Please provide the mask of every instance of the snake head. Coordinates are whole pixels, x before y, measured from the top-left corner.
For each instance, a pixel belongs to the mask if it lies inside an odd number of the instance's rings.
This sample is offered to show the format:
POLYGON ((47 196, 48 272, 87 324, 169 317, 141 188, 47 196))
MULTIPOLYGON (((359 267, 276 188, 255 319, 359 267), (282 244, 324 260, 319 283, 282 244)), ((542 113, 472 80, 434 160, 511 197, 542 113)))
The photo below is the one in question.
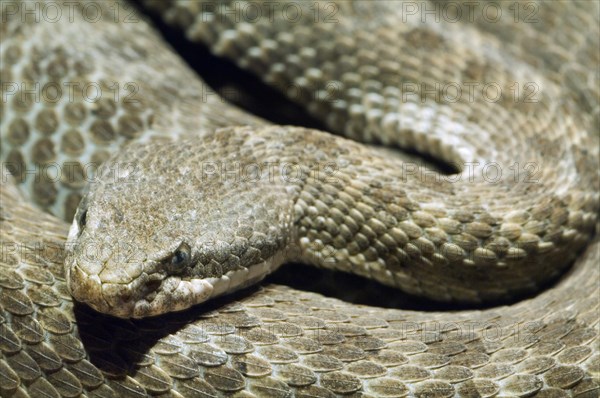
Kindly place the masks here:
POLYGON ((253 181, 249 186, 241 186, 216 178, 202 179, 195 172, 203 161, 199 154, 208 153, 207 144, 196 138, 187 142, 132 145, 107 162, 97 174, 80 204, 69 233, 65 266, 68 286, 73 297, 100 312, 123 318, 142 318, 185 309, 219 295, 242 288, 263 278, 285 260, 282 251, 287 238, 283 231, 291 218, 284 208, 294 208, 282 195, 282 191, 270 184, 266 195, 256 188, 262 184, 253 181), (132 170, 114 170, 128 163, 136 163, 132 170))

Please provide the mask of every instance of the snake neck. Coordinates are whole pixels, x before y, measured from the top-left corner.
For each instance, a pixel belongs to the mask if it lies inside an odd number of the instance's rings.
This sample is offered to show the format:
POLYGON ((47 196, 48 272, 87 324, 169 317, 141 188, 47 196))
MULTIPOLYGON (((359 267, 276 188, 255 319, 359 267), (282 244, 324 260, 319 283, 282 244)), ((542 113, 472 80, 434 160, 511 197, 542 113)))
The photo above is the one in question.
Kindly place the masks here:
POLYGON ((452 176, 443 176, 426 170, 415 174, 412 165, 391 157, 384 157, 379 150, 364 147, 317 132, 297 129, 293 133, 300 136, 303 147, 295 150, 308 156, 303 160, 312 165, 306 178, 295 186, 293 237, 296 256, 288 259, 364 276, 413 294, 438 300, 468 303, 485 303, 510 301, 537 290, 562 273, 594 234, 598 195, 584 188, 586 176, 575 180, 569 185, 555 185, 544 180, 515 182, 512 175, 491 183, 485 175, 477 177, 466 171, 452 176), (478 202, 473 198, 486 198, 478 202))

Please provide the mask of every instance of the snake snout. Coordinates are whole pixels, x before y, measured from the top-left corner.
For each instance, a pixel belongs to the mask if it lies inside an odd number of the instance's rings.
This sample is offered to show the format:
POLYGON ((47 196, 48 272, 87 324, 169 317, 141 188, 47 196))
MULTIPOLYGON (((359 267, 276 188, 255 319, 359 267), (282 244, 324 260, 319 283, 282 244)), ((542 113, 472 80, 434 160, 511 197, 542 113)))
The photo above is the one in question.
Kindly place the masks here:
POLYGON ((104 299, 102 292, 102 283, 97 275, 89 275, 80 267, 76 264, 67 267, 66 275, 67 279, 67 285, 72 297, 76 300, 87 304, 96 310, 104 313, 109 310, 109 305, 104 299))
POLYGON ((153 294, 161 285, 160 279, 138 277, 128 282, 111 279, 102 278, 102 273, 96 273, 91 265, 85 262, 81 263, 71 257, 67 262, 66 273, 67 284, 72 296, 75 300, 86 304, 99 312, 122 318, 128 318, 133 316, 134 308, 137 302, 153 294))
MULTIPOLYGON (((115 316, 123 318, 128 318, 135 317, 136 309, 144 303, 153 303, 164 289, 165 275, 155 274, 148 275, 144 273, 127 283, 112 283, 105 281, 101 285, 101 295, 96 298, 93 302, 87 301, 88 304, 97 310, 115 316)), ((155 310, 144 315, 144 316, 157 315, 166 311, 157 311, 155 310)), ((92 280, 96 278, 91 277, 92 280)))
POLYGON ((87 262, 73 256, 67 259, 66 268, 66 276, 69 289, 74 299, 86 304, 99 312, 122 318, 139 318, 159 315, 169 312, 187 309, 191 306, 205 301, 213 295, 213 285, 206 279, 193 279, 187 280, 175 275, 170 276, 161 270, 154 267, 137 263, 123 264, 87 262), (138 269, 143 271, 136 276, 131 275, 138 269))

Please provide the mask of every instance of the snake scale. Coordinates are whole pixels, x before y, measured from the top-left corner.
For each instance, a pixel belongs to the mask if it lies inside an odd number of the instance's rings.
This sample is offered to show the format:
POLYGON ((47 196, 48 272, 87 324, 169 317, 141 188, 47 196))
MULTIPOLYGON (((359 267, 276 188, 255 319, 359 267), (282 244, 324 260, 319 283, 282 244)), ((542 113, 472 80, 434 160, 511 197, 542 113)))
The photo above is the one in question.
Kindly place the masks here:
POLYGON ((3 2, 1 10, 1 152, 2 158, 0 292, 0 395, 8 397, 304 397, 599 396, 599 245, 593 236, 598 228, 599 12, 598 2, 469 2, 448 4, 441 2, 226 2, 146 1, 141 5, 221 56, 228 57, 292 97, 335 132, 357 141, 410 148, 456 165, 462 179, 425 173, 387 152, 313 130, 271 125, 228 104, 208 89, 137 13, 124 3, 81 1, 73 2, 3 2), (361 305, 281 285, 263 284, 212 299, 222 293, 256 282, 283 262, 294 260, 358 274, 415 294, 453 303, 514 302, 479 310, 417 311, 361 305), (482 82, 473 98, 448 90, 449 82, 482 82), (514 303, 515 299, 543 288, 541 293, 514 303), (267 6, 276 7, 258 17, 253 12, 267 6), (491 101, 489 87, 504 93, 491 101), (423 11, 445 10, 442 19, 423 11), (104 93, 92 101, 90 90, 104 93))

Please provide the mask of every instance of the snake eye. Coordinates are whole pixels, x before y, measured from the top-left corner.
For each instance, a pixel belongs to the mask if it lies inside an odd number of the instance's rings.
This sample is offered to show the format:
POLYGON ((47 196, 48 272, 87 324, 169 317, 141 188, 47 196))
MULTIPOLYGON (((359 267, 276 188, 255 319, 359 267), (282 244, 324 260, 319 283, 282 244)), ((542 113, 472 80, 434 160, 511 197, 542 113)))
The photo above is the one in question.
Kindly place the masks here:
POLYGON ((80 229, 83 229, 85 227, 87 219, 87 209, 83 211, 82 211, 78 218, 78 222, 80 229))
POLYGON ((180 268, 188 264, 191 258, 191 248, 185 242, 180 245, 170 258, 168 261, 170 266, 176 268, 180 268))

